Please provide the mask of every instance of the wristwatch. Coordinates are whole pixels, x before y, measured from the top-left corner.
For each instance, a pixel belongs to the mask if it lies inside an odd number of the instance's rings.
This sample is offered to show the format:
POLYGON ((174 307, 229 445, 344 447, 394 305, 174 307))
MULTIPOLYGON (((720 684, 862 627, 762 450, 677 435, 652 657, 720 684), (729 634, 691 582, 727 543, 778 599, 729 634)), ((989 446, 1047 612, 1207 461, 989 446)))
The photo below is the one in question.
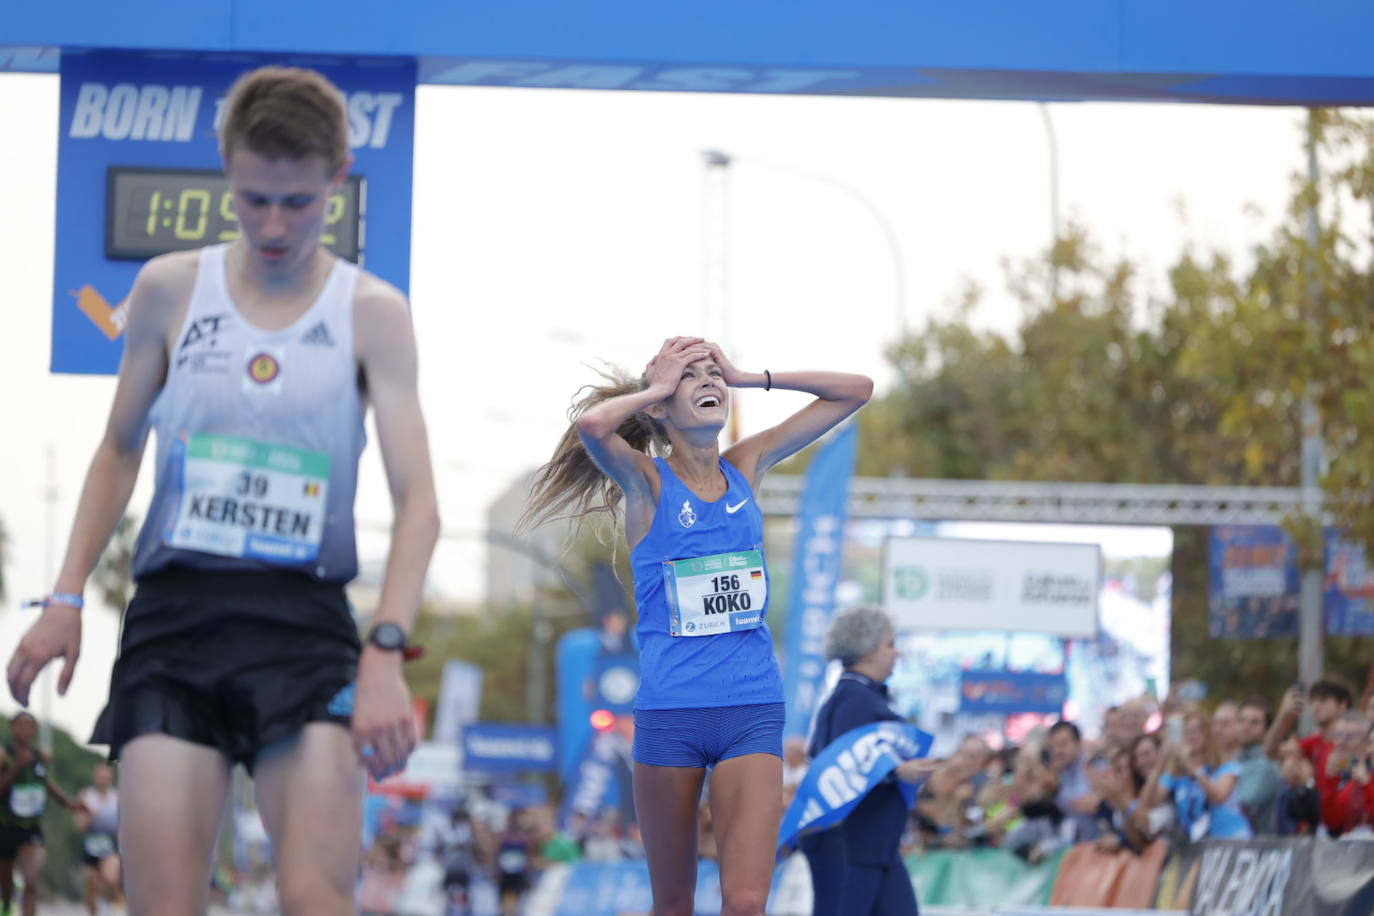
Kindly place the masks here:
POLYGON ((368 643, 383 650, 404 652, 406 648, 406 633, 400 626, 394 623, 384 622, 373 626, 367 638, 368 643))

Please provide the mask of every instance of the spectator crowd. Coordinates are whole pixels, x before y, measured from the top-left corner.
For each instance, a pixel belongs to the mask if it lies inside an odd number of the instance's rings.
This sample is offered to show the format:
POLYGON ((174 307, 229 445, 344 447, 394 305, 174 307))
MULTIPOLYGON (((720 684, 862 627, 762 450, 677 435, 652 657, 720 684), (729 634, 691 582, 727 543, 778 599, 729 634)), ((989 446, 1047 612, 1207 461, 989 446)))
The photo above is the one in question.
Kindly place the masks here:
POLYGON ((1159 838, 1177 845, 1212 838, 1321 835, 1336 838, 1374 835, 1374 791, 1371 787, 1371 730, 1374 726, 1374 694, 1356 709, 1351 689, 1335 679, 1322 679, 1308 686, 1294 685, 1281 696, 1276 711, 1264 696, 1219 701, 1210 710, 1172 694, 1161 705, 1142 697, 1107 710, 1098 735, 1089 741, 1071 720, 1032 730, 1019 746, 995 748, 982 736, 968 735, 922 787, 906 835, 907 848, 942 849, 1001 846, 1034 864, 1059 847, 1088 841, 1105 850, 1140 851, 1159 838), (1297 735, 1304 711, 1314 726, 1309 734, 1297 735))
MULTIPOLYGON (((1140 852, 1157 839, 1179 846, 1208 838, 1246 838, 1254 836, 1374 836, 1373 694, 1357 707, 1351 689, 1334 678, 1287 689, 1275 708, 1263 697, 1219 701, 1209 707, 1173 693, 1160 704, 1145 696, 1108 709, 1094 737, 1086 738, 1078 723, 1065 720, 1032 729, 1018 746, 998 746, 998 735, 967 735, 921 786, 903 841, 903 851, 1002 847, 1034 864, 1070 844, 1091 843, 1102 849, 1140 852), (1310 715, 1311 732, 1298 734, 1303 713, 1310 715)), ((437 818, 384 821, 365 858, 362 899, 375 887, 383 899, 389 875, 394 896, 419 862, 431 862, 429 881, 442 883, 448 914, 515 913, 546 867, 559 863, 641 860, 644 852, 632 819, 614 807, 591 819, 576 815, 564 831, 552 806, 512 807, 476 795, 437 818)), ((803 741, 793 740, 785 746, 785 801, 789 802, 807 767, 803 741)), ((708 799, 703 798, 698 826, 702 858, 715 857, 708 799)))

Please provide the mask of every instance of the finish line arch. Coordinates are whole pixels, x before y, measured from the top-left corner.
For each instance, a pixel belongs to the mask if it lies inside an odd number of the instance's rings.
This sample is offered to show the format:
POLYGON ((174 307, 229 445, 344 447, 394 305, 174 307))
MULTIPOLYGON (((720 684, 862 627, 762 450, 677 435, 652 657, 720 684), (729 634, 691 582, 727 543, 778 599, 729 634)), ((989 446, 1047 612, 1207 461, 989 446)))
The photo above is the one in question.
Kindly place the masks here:
POLYGON ((1363 105, 1374 103, 1373 7, 1350 0, 1314 0, 1299 7, 1277 0, 1211 0, 1205 6, 1184 0, 1064 0, 1053 5, 994 0, 936 3, 925 0, 759 0, 748 4, 711 0, 687 4, 646 4, 625 0, 573 5, 554 0, 400 0, 384 4, 361 0, 307 0, 288 4, 267 0, 212 0, 191 5, 168 0, 133 0, 125 5, 76 0, 41 4, 10 4, 0 10, 0 70, 60 72, 62 57, 86 50, 139 50, 151 53, 305 55, 326 58, 411 60, 424 83, 676 91, 783 93, 1057 101, 1084 100, 1177 100, 1234 104, 1363 105))

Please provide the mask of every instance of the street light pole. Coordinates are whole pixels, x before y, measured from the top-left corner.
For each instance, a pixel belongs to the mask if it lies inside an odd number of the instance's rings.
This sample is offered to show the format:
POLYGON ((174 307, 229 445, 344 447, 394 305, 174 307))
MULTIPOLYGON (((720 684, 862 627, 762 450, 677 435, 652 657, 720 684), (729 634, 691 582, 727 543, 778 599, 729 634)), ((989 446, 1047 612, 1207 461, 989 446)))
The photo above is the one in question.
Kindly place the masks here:
MULTIPOLYGON (((43 492, 45 512, 44 547, 44 588, 52 588, 55 580, 56 559, 56 509, 59 496, 56 480, 56 463, 55 448, 51 440, 47 445, 45 456, 45 486, 43 492)), ((39 748, 50 753, 53 745, 52 719, 55 702, 54 696, 57 674, 53 666, 40 674, 41 682, 38 686, 40 699, 39 732, 39 748)))
MULTIPOLYGON (((1301 572, 1299 624, 1299 678, 1309 685, 1323 674, 1324 624, 1322 603, 1323 571, 1314 558, 1308 557, 1308 565, 1301 572)), ((1319 482, 1325 470, 1325 458, 1320 431, 1320 413, 1310 390, 1304 392, 1301 404, 1301 483, 1305 514, 1309 521, 1319 524, 1322 498, 1319 482)), ((1309 251, 1306 263, 1309 308, 1308 321, 1319 322, 1320 283, 1317 274, 1317 250, 1320 243, 1319 221, 1315 192, 1320 173, 1317 146, 1317 112, 1309 108, 1307 145, 1309 182, 1312 187, 1307 209, 1307 230, 1309 251)))
POLYGON ((1050 206, 1051 228, 1050 269, 1050 305, 1056 304, 1058 300, 1058 276, 1057 245, 1060 238, 1060 195, 1057 139, 1048 103, 1042 102, 1038 105, 1047 135, 1050 172, 1050 206))
MULTIPOLYGON (((728 298, 729 280, 730 169, 732 157, 717 150, 703 150, 702 157, 706 167, 703 192, 702 245, 703 266, 702 333, 717 340, 731 352, 732 359, 742 359, 732 331, 728 298)), ((741 433, 739 402, 735 402, 730 411, 726 433, 728 445, 739 441, 741 433)))

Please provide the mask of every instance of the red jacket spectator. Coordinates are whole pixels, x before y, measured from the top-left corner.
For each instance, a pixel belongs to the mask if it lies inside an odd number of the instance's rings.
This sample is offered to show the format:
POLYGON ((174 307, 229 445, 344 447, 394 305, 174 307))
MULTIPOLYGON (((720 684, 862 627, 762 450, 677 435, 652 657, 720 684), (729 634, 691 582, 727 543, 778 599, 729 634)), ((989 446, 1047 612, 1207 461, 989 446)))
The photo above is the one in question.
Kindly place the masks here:
POLYGON ((1346 713, 1333 725, 1332 740, 1323 774, 1326 779, 1318 781, 1322 819, 1332 836, 1339 836, 1358 827, 1374 825, 1374 788, 1371 784, 1371 767, 1368 755, 1368 724, 1359 713, 1346 713))
POLYGON ((1333 837, 1339 836, 1361 826, 1374 825, 1374 789, 1370 785, 1369 768, 1361 762, 1356 773, 1333 784, 1330 791, 1322 796, 1322 820, 1333 837))

